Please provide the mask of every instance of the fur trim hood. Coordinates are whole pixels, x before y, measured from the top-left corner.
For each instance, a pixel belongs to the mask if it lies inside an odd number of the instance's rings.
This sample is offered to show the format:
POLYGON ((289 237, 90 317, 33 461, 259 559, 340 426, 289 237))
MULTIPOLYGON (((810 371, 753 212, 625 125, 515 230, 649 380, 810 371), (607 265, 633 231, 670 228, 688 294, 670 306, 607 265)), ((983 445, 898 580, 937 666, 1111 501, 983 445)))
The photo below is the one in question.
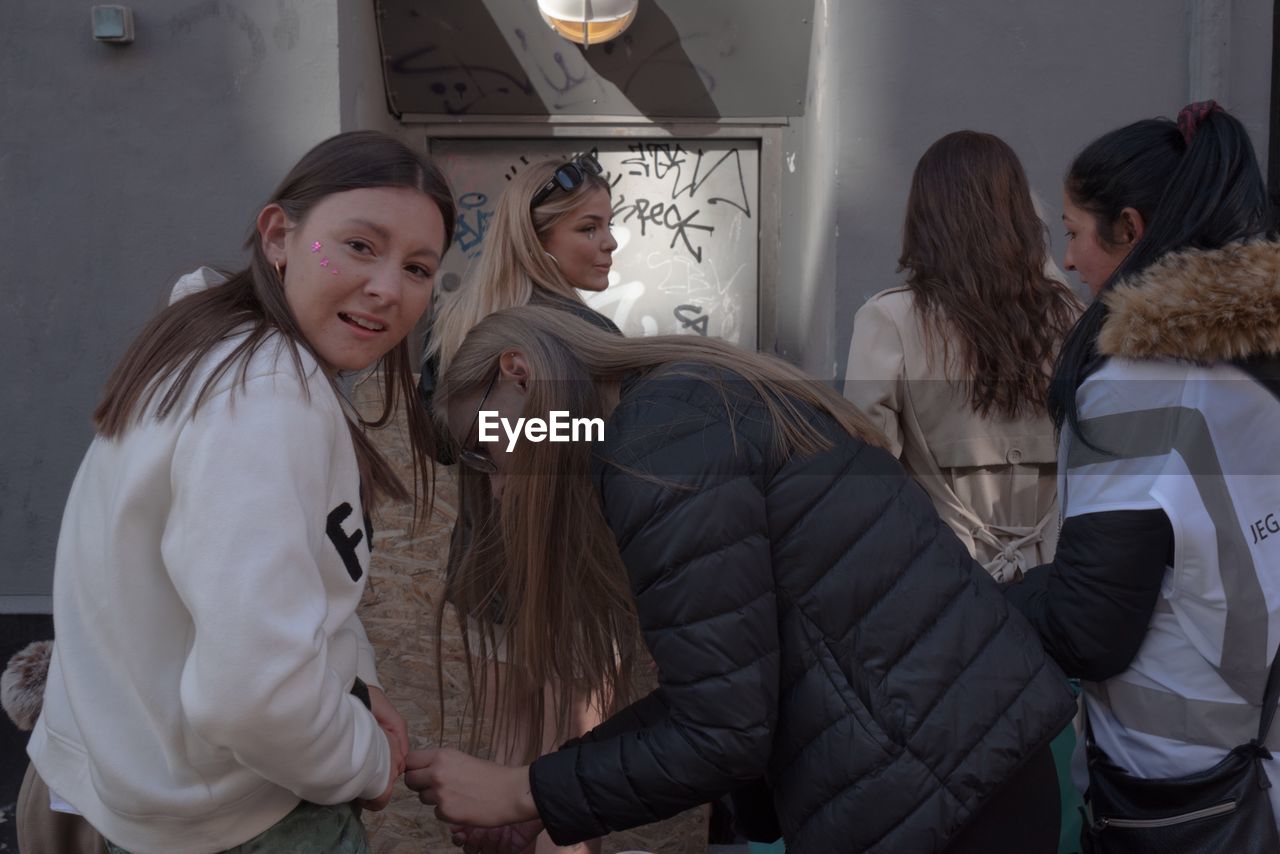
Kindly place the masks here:
POLYGON ((1188 250, 1167 255, 1127 283, 1113 289, 1104 298, 1109 312, 1100 332, 1097 343, 1099 354, 1137 359, 1170 358, 1209 363, 1258 356, 1280 355, 1280 242, 1257 240, 1231 244, 1218 250, 1188 250))
POLYGON ((48 640, 31 643, 12 657, 0 678, 0 705, 20 730, 31 730, 40 714, 53 642, 48 640))

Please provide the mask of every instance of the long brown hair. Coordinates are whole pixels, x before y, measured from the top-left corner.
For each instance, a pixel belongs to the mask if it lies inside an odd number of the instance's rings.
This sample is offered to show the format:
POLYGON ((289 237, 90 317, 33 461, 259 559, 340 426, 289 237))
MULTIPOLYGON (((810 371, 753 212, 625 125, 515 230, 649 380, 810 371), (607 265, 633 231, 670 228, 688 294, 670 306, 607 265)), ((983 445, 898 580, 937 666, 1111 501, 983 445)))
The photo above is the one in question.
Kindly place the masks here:
POLYGON ((970 406, 982 416, 996 415, 1011 418, 1045 413, 1049 374, 1056 349, 1078 316, 1081 305, 1065 283, 1045 274, 1047 255, 1045 227, 1035 210, 1024 171, 1013 149, 995 135, 961 130, 938 139, 922 156, 914 172, 908 200, 899 270, 904 270, 920 316, 943 345, 943 357, 968 386, 970 406), (954 336, 958 347, 954 362, 948 341, 954 336))
MULTIPOLYGON (((93 415, 94 426, 105 437, 119 436, 160 396, 154 415, 163 420, 172 411, 208 353, 243 326, 250 331, 218 365, 196 395, 194 407, 198 408, 222 376, 235 369, 242 384, 253 353, 276 334, 282 335, 300 378, 304 371, 298 347, 316 355, 300 330, 286 300, 280 276, 267 259, 255 226, 244 244, 250 252, 250 265, 222 284, 177 300, 152 319, 135 339, 109 377, 104 395, 93 415)), ((293 222, 301 223, 316 203, 333 194, 362 188, 401 187, 416 189, 437 204, 444 222, 446 252, 454 228, 455 204, 448 184, 438 167, 397 140, 375 131, 358 131, 337 135, 317 145, 300 159, 267 201, 279 205, 293 222)), ((404 501, 414 497, 420 514, 430 502, 431 462, 422 449, 434 446, 435 427, 417 402, 407 342, 401 341, 380 361, 383 374, 383 410, 377 419, 350 424, 366 502, 382 496, 404 501), (385 427, 394 413, 398 398, 405 400, 414 464, 414 490, 410 493, 361 429, 385 427)))
MULTIPOLYGON (((512 679, 497 700, 498 726, 533 717, 532 732, 537 733, 550 710, 563 738, 572 697, 594 693, 606 699, 605 713, 628 702, 632 691, 632 668, 640 637, 629 580, 591 478, 593 448, 590 443, 521 442, 513 452, 511 466, 519 474, 508 477, 499 502, 489 502, 477 522, 477 546, 460 562, 445 599, 475 618, 489 639, 501 621, 512 679), (555 710, 544 708, 541 686, 549 683, 573 688, 559 693, 555 710)), ((531 305, 492 313, 471 330, 443 377, 435 396, 436 411, 443 417, 452 401, 477 398, 495 375, 503 352, 518 351, 527 359, 531 378, 523 416, 547 418, 552 409, 571 412, 575 417, 606 418, 615 404, 623 378, 667 366, 678 372, 709 365, 745 380, 719 389, 729 410, 735 395, 747 394, 763 403, 773 428, 775 451, 780 457, 818 452, 831 442, 812 420, 812 408, 828 414, 850 435, 883 448, 885 440, 852 404, 786 362, 701 336, 619 337, 561 310, 531 305)), ((471 676, 472 701, 481 709, 483 685, 471 676)), ((527 760, 536 756, 536 744, 530 744, 527 760)))
POLYGON ((531 207, 533 198, 565 161, 546 160, 525 168, 513 178, 500 197, 486 233, 484 250, 475 268, 456 294, 443 304, 433 324, 427 347, 426 356, 438 354, 440 372, 445 372, 454 353, 472 327, 491 312, 529 303, 536 287, 577 302, 582 300, 579 293, 545 252, 544 245, 554 227, 580 207, 591 193, 597 190, 610 191, 609 185, 602 177, 586 173, 584 182, 568 192, 557 189, 535 208, 531 207))

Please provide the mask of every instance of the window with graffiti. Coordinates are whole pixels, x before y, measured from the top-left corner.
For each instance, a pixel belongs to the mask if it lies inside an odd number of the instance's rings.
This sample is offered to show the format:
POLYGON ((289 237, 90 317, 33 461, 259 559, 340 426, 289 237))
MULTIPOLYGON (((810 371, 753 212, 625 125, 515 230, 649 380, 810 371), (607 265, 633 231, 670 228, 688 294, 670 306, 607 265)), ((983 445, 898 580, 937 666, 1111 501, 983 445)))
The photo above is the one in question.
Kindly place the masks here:
POLYGON ((484 250, 488 223, 506 183, 522 168, 544 159, 564 159, 576 152, 590 151, 596 154, 611 188, 614 236, 618 243, 607 291, 583 294, 589 305, 611 317, 627 335, 694 334, 719 337, 753 350, 757 345, 758 285, 759 140, 640 140, 628 141, 445 139, 432 141, 431 152, 446 171, 459 198, 459 215, 453 250, 438 276, 441 300, 466 282, 469 269, 484 250))

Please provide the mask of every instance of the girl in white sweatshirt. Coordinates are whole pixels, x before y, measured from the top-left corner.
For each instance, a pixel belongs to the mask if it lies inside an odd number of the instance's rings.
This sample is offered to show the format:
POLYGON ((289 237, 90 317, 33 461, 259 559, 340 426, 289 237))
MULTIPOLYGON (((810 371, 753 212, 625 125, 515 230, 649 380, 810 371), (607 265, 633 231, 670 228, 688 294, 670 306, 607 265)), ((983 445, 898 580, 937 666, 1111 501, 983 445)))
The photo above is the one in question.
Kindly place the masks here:
MULTIPOLYGON (((109 849, 136 852, 219 852, 253 841, 254 850, 363 851, 367 845, 352 801, 377 810, 386 805, 408 746, 404 723, 378 687, 370 646, 355 612, 367 575, 372 534, 366 510, 374 498, 411 496, 362 432, 366 425, 337 393, 337 374, 382 365, 388 412, 404 394, 415 448, 432 447, 430 421, 414 401, 406 337, 430 303, 434 276, 453 232, 454 202, 444 177, 426 158, 381 133, 356 132, 327 140, 302 157, 259 214, 249 242, 251 264, 229 280, 177 299, 149 323, 113 372, 93 419, 98 432, 74 481, 62 524, 54 580, 55 647, 43 709, 27 750, 60 807, 81 813, 108 841, 109 849)), ((430 461, 417 457, 416 500, 430 482, 430 461)))

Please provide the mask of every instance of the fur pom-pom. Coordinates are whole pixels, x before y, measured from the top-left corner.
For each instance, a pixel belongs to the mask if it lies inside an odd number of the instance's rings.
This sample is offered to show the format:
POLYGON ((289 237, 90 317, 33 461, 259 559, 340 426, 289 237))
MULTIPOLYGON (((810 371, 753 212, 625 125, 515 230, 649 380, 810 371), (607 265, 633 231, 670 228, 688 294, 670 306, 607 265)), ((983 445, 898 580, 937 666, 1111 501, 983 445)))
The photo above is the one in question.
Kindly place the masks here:
POLYGON ((53 644, 51 640, 32 642, 12 657, 0 678, 0 705, 20 730, 31 731, 40 714, 53 644))

